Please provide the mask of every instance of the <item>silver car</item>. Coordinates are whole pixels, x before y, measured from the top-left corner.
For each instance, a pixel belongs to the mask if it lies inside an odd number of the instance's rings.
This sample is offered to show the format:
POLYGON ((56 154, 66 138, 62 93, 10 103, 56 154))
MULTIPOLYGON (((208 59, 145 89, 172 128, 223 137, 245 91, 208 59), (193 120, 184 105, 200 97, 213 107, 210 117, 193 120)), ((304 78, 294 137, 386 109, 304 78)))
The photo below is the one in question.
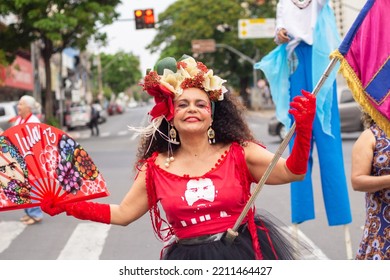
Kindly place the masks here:
MULTIPOLYGON (((342 88, 339 92, 338 98, 339 114, 340 112, 341 132, 343 133, 347 133, 363 131, 364 127, 361 118, 362 113, 359 104, 355 101, 349 88, 342 88)), ((277 120, 276 116, 273 116, 268 123, 268 131, 269 135, 276 136, 283 140, 288 132, 282 123, 277 120)))
POLYGON ((90 106, 86 105, 75 105, 69 108, 71 109, 66 114, 65 120, 68 130, 72 130, 76 128, 85 127, 87 127, 90 121, 91 117, 91 110, 90 106))

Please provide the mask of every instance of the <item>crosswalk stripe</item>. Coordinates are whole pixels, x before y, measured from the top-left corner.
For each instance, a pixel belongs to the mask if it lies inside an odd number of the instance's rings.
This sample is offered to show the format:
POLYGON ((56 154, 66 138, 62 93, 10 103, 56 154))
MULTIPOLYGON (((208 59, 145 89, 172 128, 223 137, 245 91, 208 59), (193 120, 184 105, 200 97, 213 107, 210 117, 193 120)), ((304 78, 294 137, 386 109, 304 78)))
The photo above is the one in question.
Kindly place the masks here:
MULTIPOLYGON (((100 256, 102 252, 111 227, 111 225, 90 222, 78 224, 70 237, 57 258, 60 260, 75 260, 79 259, 88 260, 99 260, 100 256)), ((17 221, 0 221, 0 254, 6 250, 12 243, 24 230, 27 226, 17 221)), ((329 259, 320 248, 319 248, 300 230, 296 228, 286 226, 283 230, 297 236, 299 240, 308 245, 309 249, 303 257, 306 260, 314 259, 327 260, 329 259)))
POLYGON ((90 260, 98 260, 104 246, 105 240, 108 236, 108 232, 111 226, 110 225, 95 223, 80 223, 73 232, 71 236, 63 249, 57 259, 62 260, 73 260, 77 259, 90 260))
POLYGON ((8 248, 14 239, 20 234, 21 234, 26 227, 23 223, 14 221, 10 221, 12 222, 0 222, 0 231, 1 235, 0 242, 0 253, 1 253, 8 248))

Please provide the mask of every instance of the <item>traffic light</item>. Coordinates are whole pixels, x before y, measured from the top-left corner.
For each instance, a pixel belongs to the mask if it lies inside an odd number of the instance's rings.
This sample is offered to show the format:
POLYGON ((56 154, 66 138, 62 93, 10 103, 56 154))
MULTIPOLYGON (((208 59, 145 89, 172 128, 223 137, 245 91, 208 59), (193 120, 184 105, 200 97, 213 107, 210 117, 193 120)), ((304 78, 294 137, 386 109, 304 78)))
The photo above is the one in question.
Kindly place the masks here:
POLYGON ((154 10, 152 9, 144 9, 146 10, 136 9, 138 10, 134 10, 135 25, 136 29, 141 29, 154 28, 155 26, 154 10))
POLYGON ((154 10, 152 9, 148 9, 144 10, 144 18, 145 28, 154 28, 155 26, 154 10))
POLYGON ((135 25, 136 29, 143 29, 145 28, 144 19, 144 11, 139 9, 138 10, 134 10, 135 25))

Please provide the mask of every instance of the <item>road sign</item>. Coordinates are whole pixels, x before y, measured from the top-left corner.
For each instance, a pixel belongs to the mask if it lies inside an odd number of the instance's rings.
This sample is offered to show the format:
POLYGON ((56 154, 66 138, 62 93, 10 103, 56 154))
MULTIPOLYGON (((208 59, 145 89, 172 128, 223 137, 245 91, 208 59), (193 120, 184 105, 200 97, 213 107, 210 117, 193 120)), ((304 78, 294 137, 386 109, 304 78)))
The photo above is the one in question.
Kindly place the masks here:
POLYGON ((276 23, 275 18, 256 18, 252 19, 240 19, 238 22, 238 37, 241 39, 247 39, 268 38, 273 38, 275 34, 275 27, 276 23))
POLYGON ((191 41, 192 47, 192 52, 195 53, 210 53, 215 52, 216 48, 216 44, 214 39, 202 39, 200 40, 193 40, 191 41))

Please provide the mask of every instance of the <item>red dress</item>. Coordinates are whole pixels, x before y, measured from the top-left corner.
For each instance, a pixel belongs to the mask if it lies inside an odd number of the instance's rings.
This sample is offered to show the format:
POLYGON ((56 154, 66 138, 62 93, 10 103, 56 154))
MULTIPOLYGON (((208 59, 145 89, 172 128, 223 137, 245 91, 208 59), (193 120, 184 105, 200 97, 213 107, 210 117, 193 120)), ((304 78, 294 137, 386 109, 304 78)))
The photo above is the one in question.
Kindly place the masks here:
POLYGON ((269 258, 278 259, 277 253, 271 241, 269 226, 265 226, 264 220, 254 217, 254 209, 250 210, 241 228, 245 229, 245 233, 240 233, 233 246, 226 247, 220 239, 202 242, 204 238, 214 234, 223 233, 234 225, 250 197, 250 185, 256 181, 251 175, 245 161, 244 149, 237 143, 233 143, 230 147, 221 157, 212 169, 202 176, 194 177, 187 175, 180 176, 169 172, 161 168, 155 163, 158 153, 154 153, 147 161, 146 183, 153 226, 158 237, 167 243, 174 235, 175 239, 174 245, 168 249, 168 258, 173 255, 175 259, 259 259, 264 258, 264 249, 268 247, 269 258), (166 218, 166 222, 162 217, 158 202, 162 205, 166 218), (189 246, 182 241, 194 240, 195 243, 191 241, 189 246), (178 255, 172 254, 175 250, 180 251, 178 255), (260 230, 262 237, 258 236, 260 230), (211 252, 213 247, 215 252, 211 252))

